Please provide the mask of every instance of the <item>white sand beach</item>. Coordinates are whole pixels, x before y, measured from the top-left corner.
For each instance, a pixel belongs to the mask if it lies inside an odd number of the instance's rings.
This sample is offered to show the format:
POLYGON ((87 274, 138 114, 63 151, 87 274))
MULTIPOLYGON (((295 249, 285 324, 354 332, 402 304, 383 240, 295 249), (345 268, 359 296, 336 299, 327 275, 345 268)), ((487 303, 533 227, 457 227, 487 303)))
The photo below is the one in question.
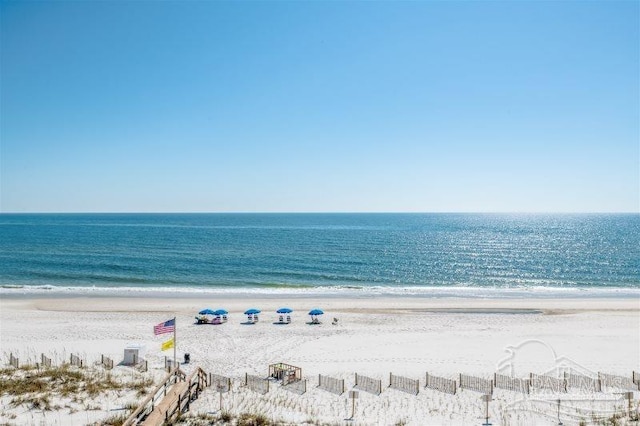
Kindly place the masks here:
MULTIPOLYGON (((131 344, 145 345, 150 377, 162 378, 164 357, 173 355, 173 350, 160 351, 160 343, 170 335, 154 336, 152 326, 175 316, 177 325, 177 360, 189 352, 192 363, 183 367, 188 372, 197 365, 208 372, 233 378, 233 392, 223 395, 224 409, 233 412, 258 412, 284 424, 305 424, 413 425, 436 424, 458 425, 481 424, 484 407, 478 392, 463 389, 453 396, 425 387, 425 373, 455 379, 462 373, 490 379, 496 372, 526 379, 530 373, 555 375, 570 371, 591 376, 601 372, 627 377, 640 370, 640 300, 634 298, 608 299, 489 299, 377 297, 360 298, 254 297, 68 297, 11 296, 0 299, 0 341, 4 367, 8 364, 9 352, 23 360, 38 360, 42 352, 60 362, 74 352, 93 364, 104 355, 121 362, 124 348, 131 344), (295 394, 274 383, 265 396, 240 386, 245 373, 267 377, 269 365, 282 362, 300 367, 308 386, 304 395, 295 394), (347 397, 356 373, 383 381, 380 396, 360 391, 354 418, 350 419, 352 406, 347 397), (219 325, 195 325, 194 315, 204 307, 228 309, 229 322, 219 325), (388 388, 390 374, 421 380, 418 396, 388 388), (317 388, 319 374, 345 380, 347 392, 339 396, 317 388), (284 305, 293 309, 291 324, 278 326, 276 310, 284 305), (262 310, 258 324, 247 325, 243 312, 252 306, 262 310), (308 311, 316 306, 324 310, 321 325, 309 325, 308 311)), ((561 413, 563 424, 598 424, 596 420, 626 410, 626 402, 619 394, 625 390, 611 388, 595 394, 573 391, 560 395, 544 392, 527 395, 496 389, 489 410, 493 425, 557 424, 557 399, 562 399, 561 413)), ((70 410, 47 412, 12 405, 4 395, 0 423, 17 424, 77 424, 98 423, 125 402, 117 398, 105 398, 88 413, 70 410)), ((216 413, 219 409, 219 395, 210 388, 191 406, 191 413, 216 413)), ((638 410, 638 391, 634 392, 634 410, 638 410)))

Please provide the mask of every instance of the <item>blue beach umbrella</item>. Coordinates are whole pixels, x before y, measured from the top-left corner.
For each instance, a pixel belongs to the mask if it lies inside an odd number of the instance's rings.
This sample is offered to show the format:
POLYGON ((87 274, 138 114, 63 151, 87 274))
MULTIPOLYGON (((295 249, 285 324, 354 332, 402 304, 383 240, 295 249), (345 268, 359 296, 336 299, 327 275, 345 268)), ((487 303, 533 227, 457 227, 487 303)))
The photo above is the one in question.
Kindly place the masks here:
POLYGON ((216 315, 215 311, 212 310, 207 308, 208 309, 201 310, 199 313, 199 315, 216 315))
POLYGON ((285 314, 292 313, 293 311, 292 309, 284 307, 277 310, 276 312, 280 314, 285 314))
POLYGON ((317 316, 318 315, 322 315, 325 313, 320 309, 316 309, 318 308, 311 310, 309 313, 309 315, 317 316))
POLYGON ((251 308, 244 312, 245 315, 253 315, 261 313, 261 310, 255 308, 251 308))
POLYGON ((214 315, 227 315, 228 313, 228 311, 224 309, 219 309, 215 311, 214 310, 214 315))

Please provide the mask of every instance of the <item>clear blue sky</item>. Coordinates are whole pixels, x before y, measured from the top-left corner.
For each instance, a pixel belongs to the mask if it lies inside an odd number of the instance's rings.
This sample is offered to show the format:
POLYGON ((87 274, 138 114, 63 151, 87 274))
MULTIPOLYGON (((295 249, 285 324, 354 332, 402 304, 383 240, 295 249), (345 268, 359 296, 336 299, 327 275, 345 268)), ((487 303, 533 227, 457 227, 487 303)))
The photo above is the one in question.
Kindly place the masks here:
POLYGON ((406 2, 288 1, 231 2, 197 1, 1 1, 0 212, 98 211, 375 211, 640 212, 640 1, 418 1, 406 2))

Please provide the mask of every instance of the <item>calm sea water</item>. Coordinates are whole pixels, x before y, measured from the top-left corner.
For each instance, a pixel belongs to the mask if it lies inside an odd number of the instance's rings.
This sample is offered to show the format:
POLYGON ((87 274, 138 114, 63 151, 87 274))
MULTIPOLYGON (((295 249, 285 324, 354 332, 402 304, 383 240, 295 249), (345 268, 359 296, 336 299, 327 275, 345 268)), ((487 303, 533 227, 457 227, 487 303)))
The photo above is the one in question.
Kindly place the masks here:
POLYGON ((187 291, 227 291, 356 292, 442 294, 460 292, 506 294, 511 291, 556 292, 605 291, 640 294, 640 214, 604 215, 417 214, 1 214, 0 219, 0 284, 5 292, 38 289, 71 290, 136 290, 179 289, 187 291))

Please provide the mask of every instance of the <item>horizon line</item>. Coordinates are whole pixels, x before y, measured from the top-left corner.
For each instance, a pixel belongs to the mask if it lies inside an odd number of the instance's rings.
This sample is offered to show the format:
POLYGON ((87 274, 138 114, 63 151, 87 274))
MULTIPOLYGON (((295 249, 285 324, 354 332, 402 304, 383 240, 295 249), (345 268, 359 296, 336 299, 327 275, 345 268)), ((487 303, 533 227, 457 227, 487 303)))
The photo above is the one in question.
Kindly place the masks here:
POLYGON ((586 215, 597 214, 640 214, 640 211, 465 211, 391 211, 301 211, 252 211, 249 210, 245 211, 0 211, 0 215, 9 214, 31 214, 35 215, 54 214, 112 214, 116 215, 123 214, 227 214, 521 214, 525 215, 546 214, 555 214, 559 215, 572 214, 582 214, 586 215))

